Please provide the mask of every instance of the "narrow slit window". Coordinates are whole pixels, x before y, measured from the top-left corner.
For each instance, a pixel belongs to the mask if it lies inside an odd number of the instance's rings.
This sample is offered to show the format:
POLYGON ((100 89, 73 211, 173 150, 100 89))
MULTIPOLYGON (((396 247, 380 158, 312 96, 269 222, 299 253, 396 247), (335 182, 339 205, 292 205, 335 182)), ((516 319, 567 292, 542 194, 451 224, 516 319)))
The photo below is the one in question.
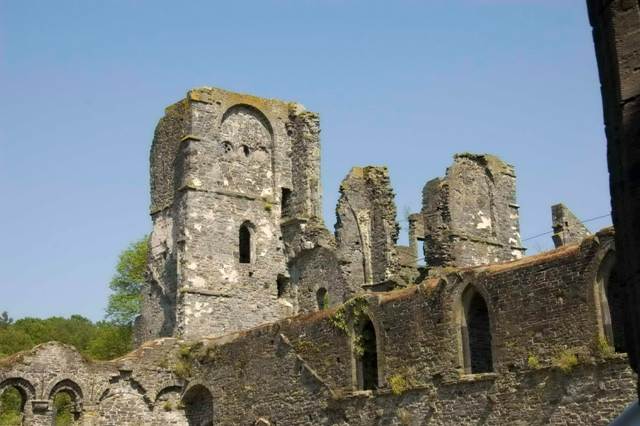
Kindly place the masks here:
POLYGON ((250 263, 252 259, 251 258, 251 232, 247 225, 243 224, 240 228, 239 233, 239 263, 250 263))
POLYGON ((287 217, 291 216, 291 199, 292 191, 288 188, 284 188, 283 186, 281 194, 281 216, 283 217, 287 217))
POLYGON ((317 303, 318 307, 319 310, 323 310, 328 309, 329 305, 329 296, 327 291, 326 288, 322 287, 316 292, 317 303))

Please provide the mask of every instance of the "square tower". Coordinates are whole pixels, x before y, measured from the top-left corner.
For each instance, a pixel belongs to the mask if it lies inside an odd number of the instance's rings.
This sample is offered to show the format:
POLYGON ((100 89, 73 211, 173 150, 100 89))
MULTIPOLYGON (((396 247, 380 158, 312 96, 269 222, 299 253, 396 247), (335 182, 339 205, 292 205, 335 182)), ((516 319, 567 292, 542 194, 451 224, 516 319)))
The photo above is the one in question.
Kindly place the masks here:
POLYGON ((319 128, 317 115, 305 111, 301 105, 234 93, 212 88, 190 90, 185 99, 169 107, 157 126, 151 152, 151 211, 153 230, 150 237, 149 282, 143 297, 142 314, 136 325, 136 338, 139 342, 161 336, 179 336, 187 338, 222 334, 249 328, 265 322, 270 322, 293 314, 294 304, 282 296, 282 288, 288 277, 286 252, 280 225, 287 218, 320 218, 319 157, 319 128))

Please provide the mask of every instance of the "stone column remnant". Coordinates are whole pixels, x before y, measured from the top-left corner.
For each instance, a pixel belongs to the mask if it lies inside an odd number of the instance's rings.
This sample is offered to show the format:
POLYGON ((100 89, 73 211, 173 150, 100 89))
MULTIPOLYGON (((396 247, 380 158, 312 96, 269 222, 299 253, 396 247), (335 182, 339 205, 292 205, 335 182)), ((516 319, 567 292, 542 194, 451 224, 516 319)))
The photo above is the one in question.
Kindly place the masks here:
POLYGON ((445 177, 432 180, 425 185, 423 192, 423 212, 426 262, 429 268, 456 267, 465 267, 513 260, 522 257, 525 250, 522 246, 519 230, 519 216, 516 201, 516 179, 514 168, 493 155, 464 153, 455 155, 453 164, 447 169, 445 177))
POLYGON ((346 279, 353 291, 357 291, 365 284, 374 284, 384 282, 397 273, 399 266, 396 245, 399 229, 396 219, 396 208, 387 168, 383 167, 367 166, 369 167, 353 167, 340 186, 340 196, 337 206, 336 240, 338 247, 338 253, 346 279))
POLYGON ((414 263, 415 264, 419 263, 418 259, 424 258, 425 254, 423 251, 419 251, 419 246, 418 242, 424 239, 424 223, 423 218, 421 213, 414 213, 409 215, 408 220, 408 231, 409 245, 411 252, 415 258, 414 263))
POLYGON ((579 242, 592 234, 573 213, 572 211, 563 204, 559 203, 551 207, 552 215, 552 223, 553 233, 552 238, 556 248, 564 245, 579 242))

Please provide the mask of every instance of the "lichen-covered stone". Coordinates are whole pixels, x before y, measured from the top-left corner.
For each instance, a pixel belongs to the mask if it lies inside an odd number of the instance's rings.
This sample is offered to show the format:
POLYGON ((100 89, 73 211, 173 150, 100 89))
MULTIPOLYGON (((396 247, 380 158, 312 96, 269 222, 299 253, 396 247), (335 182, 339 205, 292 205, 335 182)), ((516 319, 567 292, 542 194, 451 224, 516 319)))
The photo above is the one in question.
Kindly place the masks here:
POLYGON ((481 155, 465 153, 455 155, 453 165, 448 168, 445 177, 429 181, 424 187, 422 215, 424 223, 425 254, 427 266, 431 268, 474 266, 513 260, 522 257, 525 250, 521 245, 518 207, 516 203, 515 178, 514 168, 496 157, 488 154, 481 155))
POLYGON ((552 238, 556 248, 566 244, 576 243, 582 240, 591 234, 589 230, 579 220, 565 205, 560 203, 552 206, 552 223, 553 233, 552 238))

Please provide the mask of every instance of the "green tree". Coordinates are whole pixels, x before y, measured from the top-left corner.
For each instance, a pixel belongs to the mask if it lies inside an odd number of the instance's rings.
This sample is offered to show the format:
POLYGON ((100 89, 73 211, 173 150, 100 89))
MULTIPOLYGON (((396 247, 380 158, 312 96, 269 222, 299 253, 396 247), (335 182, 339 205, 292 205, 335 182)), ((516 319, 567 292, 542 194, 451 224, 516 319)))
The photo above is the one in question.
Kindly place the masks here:
POLYGON ((5 311, 0 314, 0 328, 8 326, 12 324, 13 323, 13 319, 9 317, 7 311, 5 311))
POLYGON ((8 387, 0 396, 0 425, 5 426, 18 426, 22 424, 22 413, 21 415, 23 401, 20 392, 14 387, 8 387))
POLYGON ((132 331, 130 326, 122 326, 106 322, 98 322, 96 325, 95 335, 93 339, 89 344, 85 354, 91 358, 101 360, 108 360, 116 358, 128 352, 132 349, 132 331))
POLYGON ((74 402, 72 398, 69 393, 65 392, 58 392, 55 396, 53 401, 54 421, 54 425, 59 426, 69 426, 74 424, 74 402))
POLYGON ((141 293, 141 289, 144 282, 148 249, 148 237, 145 236, 139 240, 132 243, 120 254, 118 263, 116 268, 116 272, 109 285, 112 293, 109 297, 106 318, 115 324, 122 325, 131 325, 136 317, 140 312, 141 293))

